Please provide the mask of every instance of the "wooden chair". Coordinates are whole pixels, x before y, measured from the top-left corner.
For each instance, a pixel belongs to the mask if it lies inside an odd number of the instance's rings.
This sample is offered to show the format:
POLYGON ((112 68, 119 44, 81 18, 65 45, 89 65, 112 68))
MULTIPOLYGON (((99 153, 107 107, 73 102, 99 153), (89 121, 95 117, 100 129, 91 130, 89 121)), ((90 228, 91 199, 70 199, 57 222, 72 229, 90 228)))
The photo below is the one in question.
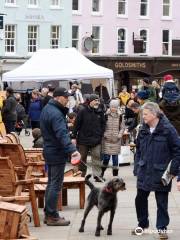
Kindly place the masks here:
POLYGON ((13 164, 18 176, 18 179, 21 179, 30 178, 33 171, 34 173, 35 171, 41 173, 36 175, 43 177, 45 175, 44 171, 44 165, 45 165, 44 161, 41 161, 37 158, 27 158, 26 156, 23 148, 22 145, 18 144, 6 143, 2 143, 4 144, 0 144, 0 156, 6 157, 4 156, 9 156, 9 157, 13 164))
POLYGON ((6 140, 7 139, 9 143, 20 144, 20 140, 17 134, 13 132, 10 133, 5 135, 6 140))
POLYGON ((10 157, 0 157, 0 197, 0 201, 15 202, 13 203, 25 204, 26 202, 30 202, 31 204, 34 222, 34 226, 38 227, 40 226, 40 222, 37 205, 35 192, 34 189, 34 179, 32 179, 18 180, 16 173, 15 173, 13 165, 9 158, 10 157), (24 187, 25 188, 29 190, 28 192, 23 192, 24 187))

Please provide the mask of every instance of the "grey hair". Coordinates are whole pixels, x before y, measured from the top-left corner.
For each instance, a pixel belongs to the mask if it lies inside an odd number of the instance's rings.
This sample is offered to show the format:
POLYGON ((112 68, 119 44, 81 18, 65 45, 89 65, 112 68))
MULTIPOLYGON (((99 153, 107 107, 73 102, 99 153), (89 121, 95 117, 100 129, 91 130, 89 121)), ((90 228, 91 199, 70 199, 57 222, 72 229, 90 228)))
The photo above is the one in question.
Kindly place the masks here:
POLYGON ((161 109, 160 109, 158 104, 153 102, 146 102, 146 104, 145 102, 141 108, 142 112, 144 109, 148 109, 151 113, 159 118, 160 118, 160 115, 161 117, 163 113, 162 113, 161 109))

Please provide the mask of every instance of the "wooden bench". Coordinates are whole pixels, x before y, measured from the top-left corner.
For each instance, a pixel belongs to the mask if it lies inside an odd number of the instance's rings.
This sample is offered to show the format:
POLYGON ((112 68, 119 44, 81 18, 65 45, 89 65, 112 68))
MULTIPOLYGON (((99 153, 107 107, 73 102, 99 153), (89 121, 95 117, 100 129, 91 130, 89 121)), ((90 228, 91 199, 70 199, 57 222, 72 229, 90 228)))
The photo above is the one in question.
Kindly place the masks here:
MULTIPOLYGON (((62 194, 60 193, 58 209, 62 210, 62 205, 67 205, 68 200, 67 191, 69 189, 79 189, 79 203, 80 209, 82 209, 84 208, 85 200, 85 182, 84 177, 76 176, 77 177, 69 176, 65 176, 64 179, 63 183, 63 187, 62 194)), ((34 185, 37 198, 38 196, 38 201, 39 207, 43 207, 44 197, 45 192, 47 184, 48 178, 39 178, 39 183, 34 185)))

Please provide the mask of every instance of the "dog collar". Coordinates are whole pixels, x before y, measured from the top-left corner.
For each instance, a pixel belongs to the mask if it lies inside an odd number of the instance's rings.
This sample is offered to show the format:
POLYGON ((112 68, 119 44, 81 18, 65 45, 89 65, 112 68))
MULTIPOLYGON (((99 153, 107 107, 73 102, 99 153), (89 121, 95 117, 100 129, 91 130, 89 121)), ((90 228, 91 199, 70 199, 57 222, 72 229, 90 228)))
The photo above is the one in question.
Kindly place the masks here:
POLYGON ((103 192, 112 193, 112 188, 105 187, 103 190, 103 192))

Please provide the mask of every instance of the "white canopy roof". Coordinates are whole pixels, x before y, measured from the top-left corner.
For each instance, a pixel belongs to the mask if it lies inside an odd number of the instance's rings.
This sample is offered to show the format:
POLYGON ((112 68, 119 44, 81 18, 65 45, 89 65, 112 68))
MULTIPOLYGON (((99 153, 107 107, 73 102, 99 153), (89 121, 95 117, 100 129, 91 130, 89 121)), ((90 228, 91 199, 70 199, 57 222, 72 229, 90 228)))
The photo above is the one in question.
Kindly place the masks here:
POLYGON ((22 65, 19 67, 9 72, 3 74, 2 80, 8 82, 25 82, 30 81, 43 82, 53 80, 59 80, 82 79, 100 79, 98 78, 113 79, 113 71, 111 70, 97 65, 88 59, 79 52, 74 48, 62 48, 60 49, 42 49, 33 54, 33 56, 22 65))

